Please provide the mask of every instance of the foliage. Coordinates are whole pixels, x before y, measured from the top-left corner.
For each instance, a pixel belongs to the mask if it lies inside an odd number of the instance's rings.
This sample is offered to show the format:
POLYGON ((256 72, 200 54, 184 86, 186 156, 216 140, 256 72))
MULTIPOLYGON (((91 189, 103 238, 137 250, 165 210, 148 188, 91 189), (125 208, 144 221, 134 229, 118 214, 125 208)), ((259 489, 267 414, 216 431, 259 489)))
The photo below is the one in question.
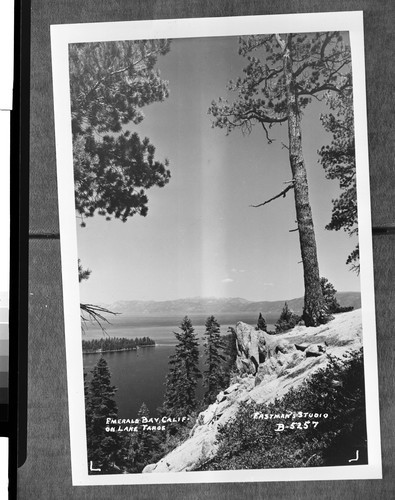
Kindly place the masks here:
POLYGON ((351 311, 353 308, 352 306, 348 307, 341 307, 337 300, 336 295, 337 291, 331 283, 326 278, 322 277, 321 280, 321 286, 326 304, 328 309, 328 312, 332 314, 351 311))
POLYGON ((148 199, 144 190, 156 185, 162 188, 170 179, 167 160, 162 163, 154 160, 155 148, 147 138, 141 140, 137 134, 123 128, 128 124, 138 125, 143 119, 142 107, 163 100, 168 96, 168 82, 161 79, 159 71, 154 68, 159 56, 164 55, 169 51, 169 42, 165 40, 145 40, 141 41, 123 41, 71 44, 69 51, 71 106, 76 210, 85 226, 85 218, 93 216, 96 212, 109 218, 113 216, 124 221, 136 214, 146 216, 148 199))
POLYGON ((173 332, 178 342, 175 348, 175 354, 169 357, 169 371, 166 380, 166 388, 162 412, 166 412, 173 417, 183 416, 187 416, 195 410, 197 406, 196 393, 197 380, 202 377, 198 367, 199 361, 199 344, 190 319, 186 316, 179 327, 181 331, 173 332))
POLYGON ((78 259, 78 269, 79 281, 80 283, 85 280, 89 279, 91 272, 91 270, 89 269, 84 269, 82 266, 80 259, 78 259))
POLYGON ((256 329, 259 330, 267 332, 267 325, 265 320, 261 313, 260 313, 258 318, 257 325, 256 329))
POLYGON ((250 132, 255 124, 262 125, 269 142, 273 142, 268 136, 268 131, 274 124, 288 121, 287 97, 283 61, 285 49, 293 64, 292 73, 293 83, 299 111, 303 110, 311 101, 312 97, 329 90, 342 92, 351 86, 351 76, 349 69, 351 58, 350 49, 339 32, 328 32, 326 33, 294 34, 284 35, 285 41, 278 35, 256 35, 239 38, 239 54, 247 58, 248 64, 243 70, 244 76, 228 83, 228 90, 237 93, 238 98, 231 104, 225 99, 220 98, 217 102, 213 101, 209 110, 214 119, 213 126, 225 128, 228 133, 239 126, 243 132, 250 132))
MULTIPOLYGON (((129 441, 127 445, 127 456, 126 460, 128 473, 141 473, 146 465, 155 461, 160 445, 160 437, 157 431, 155 434, 150 430, 145 429, 140 423, 138 426, 138 431, 130 434, 129 441)), ((148 408, 143 401, 136 418, 141 422, 143 417, 150 418, 150 413, 148 408)))
POLYGON ((334 313, 338 312, 340 305, 337 300, 336 297, 337 290, 334 287, 328 280, 326 277, 322 277, 320 282, 326 304, 329 312, 334 313))
POLYGON ((321 466, 350 465, 348 459, 355 456, 355 450, 359 450, 358 466, 367 462, 367 442, 365 405, 363 354, 362 349, 346 355, 342 359, 331 357, 327 367, 318 371, 298 389, 291 389, 284 397, 269 404, 242 403, 234 419, 223 426, 217 435, 219 447, 215 458, 203 466, 201 470, 221 470, 321 466), (315 420, 319 422, 316 427, 310 425, 305 429, 287 429, 276 431, 278 422, 289 426, 293 422, 310 423, 315 420), (253 419, 255 413, 278 415, 276 419, 253 419), (318 414, 328 414, 327 418, 319 418, 298 416, 298 412, 318 414), (287 414, 297 414, 295 418, 286 420, 280 416, 287 414))
POLYGON ((88 463, 92 462, 94 468, 100 468, 102 473, 119 473, 124 465, 123 448, 124 444, 123 439, 119 434, 106 431, 106 418, 117 418, 118 410, 115 400, 116 387, 111 384, 111 376, 107 363, 102 356, 92 371, 92 378, 89 385, 85 385, 86 430, 87 434, 88 463))
POLYGON ((190 436, 191 431, 196 422, 199 410, 191 412, 188 420, 181 424, 166 424, 166 432, 159 432, 155 435, 157 447, 155 448, 152 456, 148 463, 155 463, 185 442, 190 436))
POLYGON ((93 216, 96 212, 110 220, 112 216, 125 222, 130 217, 137 214, 146 217, 148 210, 148 198, 145 190, 154 186, 163 187, 170 180, 170 172, 167 168, 168 161, 161 163, 154 160, 155 148, 150 142, 148 138, 141 140, 137 134, 126 131, 117 137, 106 136, 99 142, 93 137, 78 136, 74 142, 74 173, 76 208, 84 223, 85 218, 93 216), (95 161, 86 158, 87 152, 95 161))
POLYGON ((291 310, 285 301, 279 320, 275 323, 275 329, 276 333, 284 332, 293 328, 298 324, 301 319, 301 317, 296 314, 291 310))
POLYGON ((99 133, 110 131, 120 132, 122 125, 132 122, 136 124, 142 121, 143 115, 141 108, 152 103, 164 100, 168 95, 168 87, 167 82, 162 80, 158 71, 154 69, 159 55, 164 55, 169 51, 170 45, 167 40, 143 40, 139 41, 120 41, 71 44, 69 53, 71 105, 73 132, 78 133, 84 131, 87 127, 96 128, 99 133))
MULTIPOLYGON (((351 89, 342 93, 327 93, 326 100, 332 112, 321 115, 321 121, 326 131, 332 134, 333 138, 331 144, 323 147, 318 151, 327 179, 338 179, 341 192, 340 196, 332 201, 333 205, 331 220, 327 225, 325 229, 338 231, 342 229, 352 236, 358 234, 358 225, 356 179, 355 145, 354 128, 353 99, 351 89)), ((347 258, 347 264, 351 264, 353 270, 359 272, 359 244, 347 258)))
POLYGON ((155 341, 147 337, 137 338, 133 339, 129 338, 108 337, 106 338, 95 339, 89 340, 82 340, 82 351, 85 353, 91 353, 111 351, 130 350, 135 350, 139 346, 155 346, 155 341))
POLYGON ((205 363, 207 367, 203 374, 203 385, 207 388, 204 397, 205 404, 210 404, 215 401, 215 399, 220 390, 225 387, 225 374, 223 368, 222 363, 226 358, 223 353, 225 345, 223 339, 220 334, 220 325, 213 315, 207 318, 205 325, 206 326, 204 343, 205 363))

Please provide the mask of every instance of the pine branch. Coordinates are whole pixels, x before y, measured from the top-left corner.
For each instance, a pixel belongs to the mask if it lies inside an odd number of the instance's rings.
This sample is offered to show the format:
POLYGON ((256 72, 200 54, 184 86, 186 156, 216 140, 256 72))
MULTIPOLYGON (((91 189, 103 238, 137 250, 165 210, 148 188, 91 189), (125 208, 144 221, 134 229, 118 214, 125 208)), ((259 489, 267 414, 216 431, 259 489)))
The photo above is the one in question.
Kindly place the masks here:
POLYGON ((295 188, 294 187, 294 181, 287 186, 287 187, 278 194, 277 195, 262 203, 257 205, 250 205, 250 207, 257 208, 263 206, 280 197, 285 197, 287 192, 291 189, 295 188))
POLYGON ((123 73, 130 70, 134 67, 136 67, 144 60, 159 52, 159 50, 155 50, 147 55, 141 57, 138 61, 134 62, 133 61, 128 65, 124 67, 117 70, 110 71, 102 76, 103 77, 98 80, 84 96, 84 101, 86 102, 91 93, 92 93, 103 83, 108 79, 113 76, 123 73))

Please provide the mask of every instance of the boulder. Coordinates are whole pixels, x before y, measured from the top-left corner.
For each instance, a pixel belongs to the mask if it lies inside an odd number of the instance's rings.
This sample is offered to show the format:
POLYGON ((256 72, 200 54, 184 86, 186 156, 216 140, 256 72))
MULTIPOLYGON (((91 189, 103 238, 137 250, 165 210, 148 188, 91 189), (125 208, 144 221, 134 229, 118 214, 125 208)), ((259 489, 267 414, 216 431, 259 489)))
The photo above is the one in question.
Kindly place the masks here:
POLYGON ((217 403, 212 403, 206 410, 200 414, 198 419, 201 424, 202 425, 206 425, 210 423, 213 419, 215 415, 217 407, 217 403))
POLYGON ((238 389, 240 385, 239 383, 236 383, 230 386, 226 389, 225 389, 224 393, 226 394, 230 394, 238 389))
POLYGON ((323 344, 311 344, 310 346, 306 348, 305 353, 306 357, 316 357, 325 354, 326 350, 326 346, 323 344))
POLYGON ((300 351, 305 351, 310 344, 295 344, 295 348, 300 351))
POLYGON ((259 347, 260 340, 262 336, 265 332, 258 330, 242 322, 238 322, 236 326, 236 330, 237 346, 240 359, 246 359, 251 361, 255 367, 254 373, 256 372, 259 362, 259 347))
POLYGON ((267 383, 273 380, 285 375, 299 364, 305 357, 302 352, 296 350, 285 355, 281 356, 271 357, 264 363, 259 366, 258 371, 255 377, 255 387, 263 383, 267 383))
POLYGON ((238 356, 236 359, 236 367, 239 373, 242 374, 250 374, 254 375, 256 372, 256 367, 253 362, 249 359, 246 359, 238 356))
POLYGON ((221 403, 226 397, 223 391, 222 391, 217 395, 216 400, 217 403, 221 403))
POLYGON ((286 340, 277 337, 260 330, 256 330, 254 327, 242 322, 237 322, 235 331, 238 355, 236 361, 236 367, 242 375, 244 373, 256 375, 259 365, 268 359, 279 354, 285 354, 296 349, 294 345, 286 340))
POLYGON ((273 357, 270 358, 264 363, 259 366, 255 379, 255 386, 261 384, 262 382, 270 380, 279 376, 284 368, 284 362, 282 358, 277 358, 273 357))
POLYGON ((155 471, 157 464, 155 463, 153 464, 149 464, 145 466, 142 472, 145 473, 151 473, 155 471))

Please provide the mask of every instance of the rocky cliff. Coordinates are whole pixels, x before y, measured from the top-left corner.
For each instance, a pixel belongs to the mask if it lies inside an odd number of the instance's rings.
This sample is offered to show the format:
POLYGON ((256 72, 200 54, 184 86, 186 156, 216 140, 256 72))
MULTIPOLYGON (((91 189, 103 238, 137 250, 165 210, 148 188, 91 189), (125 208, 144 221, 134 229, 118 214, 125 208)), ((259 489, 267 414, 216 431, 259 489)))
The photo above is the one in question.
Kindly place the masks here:
POLYGON ((145 467, 143 473, 188 471, 193 470, 215 456, 217 449, 216 436, 218 428, 234 417, 242 401, 254 401, 258 403, 268 403, 283 395, 291 388, 297 387, 313 373, 328 363, 328 355, 340 357, 348 351, 358 349, 362 344, 361 309, 350 312, 337 315, 328 324, 313 328, 298 326, 282 335, 270 335, 242 322, 237 323, 235 330, 237 338, 237 362, 238 374, 230 387, 218 394, 216 401, 200 414, 187 440, 155 464, 150 464, 145 467))

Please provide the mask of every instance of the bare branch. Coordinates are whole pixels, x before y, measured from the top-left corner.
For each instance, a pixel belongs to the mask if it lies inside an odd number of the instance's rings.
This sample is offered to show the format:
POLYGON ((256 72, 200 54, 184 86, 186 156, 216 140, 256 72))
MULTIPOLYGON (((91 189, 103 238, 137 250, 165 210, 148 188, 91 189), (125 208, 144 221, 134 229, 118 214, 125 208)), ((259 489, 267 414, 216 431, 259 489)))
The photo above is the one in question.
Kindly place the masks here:
POLYGON ((289 232, 294 232, 299 231, 299 228, 297 228, 289 230, 289 232))
POLYGON ((303 95, 307 95, 314 96, 314 94, 327 90, 331 90, 338 93, 343 94, 344 90, 345 90, 351 86, 351 79, 348 75, 347 81, 344 84, 339 87, 329 83, 321 84, 323 85, 318 85, 310 90, 311 91, 304 90, 298 93, 299 96, 303 95))
POLYGON ((85 331, 84 325, 89 321, 96 322, 104 334, 107 334, 106 330, 102 323, 110 324, 110 321, 102 314, 107 314, 118 315, 119 313, 114 312, 100 306, 89 304, 80 304, 82 325, 83 331, 85 331), (85 313, 89 316, 85 316, 84 314, 85 313))
POLYGON ((251 111, 251 113, 252 117, 256 119, 261 123, 270 123, 268 124, 280 123, 284 122, 288 120, 288 116, 286 115, 282 117, 276 118, 271 117, 264 113, 260 111, 259 113, 251 111))
POLYGON ((250 207, 257 208, 263 206, 280 197, 285 197, 287 192, 291 189, 295 188, 294 187, 294 182, 291 183, 293 184, 290 184, 283 190, 278 194, 270 199, 260 204, 256 205, 250 205, 250 207))
POLYGON ((269 133, 266 126, 264 122, 260 122, 265 132, 266 138, 268 142, 268 144, 272 144, 274 140, 269 137, 269 133))

